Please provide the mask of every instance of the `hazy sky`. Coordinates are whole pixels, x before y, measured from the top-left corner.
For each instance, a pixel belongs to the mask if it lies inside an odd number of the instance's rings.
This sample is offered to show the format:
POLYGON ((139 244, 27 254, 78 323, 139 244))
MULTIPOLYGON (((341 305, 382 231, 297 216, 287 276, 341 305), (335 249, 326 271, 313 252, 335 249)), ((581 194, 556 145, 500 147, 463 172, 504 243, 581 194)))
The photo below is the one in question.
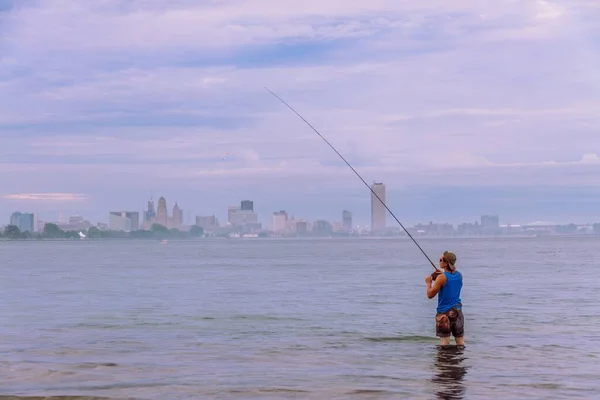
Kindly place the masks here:
POLYGON ((298 217, 339 219, 344 208, 354 212, 357 223, 369 221, 369 191, 335 153, 303 122, 263 89, 265 85, 280 95, 316 126, 370 183, 375 180, 387 183, 389 205, 404 223, 475 220, 483 213, 499 213, 501 223, 600 221, 600 2, 593 0, 546 1, 462 0, 425 1, 383 0, 85 0, 0 0, 0 216, 5 224, 13 211, 39 211, 42 219, 56 219, 58 214, 82 214, 94 222, 108 220, 108 210, 141 210, 150 196, 165 196, 170 210, 177 200, 186 216, 217 214, 223 221, 228 205, 251 198, 264 222, 274 210, 284 209, 298 217))

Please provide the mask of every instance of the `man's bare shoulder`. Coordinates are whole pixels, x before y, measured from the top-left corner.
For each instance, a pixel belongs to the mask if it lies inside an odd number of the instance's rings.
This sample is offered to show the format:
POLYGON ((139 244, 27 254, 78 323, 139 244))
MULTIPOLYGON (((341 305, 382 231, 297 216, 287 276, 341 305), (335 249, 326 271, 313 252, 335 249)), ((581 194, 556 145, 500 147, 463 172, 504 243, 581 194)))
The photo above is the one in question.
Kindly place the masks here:
POLYGON ((444 273, 442 273, 436 277, 436 283, 439 282, 439 284, 443 285, 444 284, 447 282, 447 279, 444 273))

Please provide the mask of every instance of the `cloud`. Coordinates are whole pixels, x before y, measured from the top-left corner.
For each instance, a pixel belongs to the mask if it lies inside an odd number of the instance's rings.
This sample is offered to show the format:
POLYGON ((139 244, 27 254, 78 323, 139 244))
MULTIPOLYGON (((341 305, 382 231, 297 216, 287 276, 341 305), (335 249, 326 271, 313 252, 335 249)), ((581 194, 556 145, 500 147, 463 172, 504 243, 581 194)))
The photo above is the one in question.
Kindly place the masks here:
POLYGON ((9 194, 2 196, 6 200, 13 200, 40 201, 53 201, 51 202, 79 201, 86 200, 87 196, 81 194, 65 193, 29 193, 27 194, 21 193, 17 194, 9 194))
POLYGON ((268 86, 292 105, 328 138, 368 180, 385 180, 391 187, 406 188, 411 185, 489 187, 548 185, 554 187, 588 187, 598 184, 598 133, 600 97, 598 4, 587 1, 531 1, 518 3, 457 0, 420 3, 400 0, 271 1, 264 0, 215 2, 111 0, 85 2, 64 0, 14 2, 0 11, 0 184, 12 193, 88 193, 94 200, 105 192, 116 198, 145 195, 154 190, 174 191, 190 203, 199 202, 192 190, 203 187, 202 200, 217 202, 222 191, 248 191, 251 186, 260 187, 285 202, 298 190, 309 187, 335 197, 361 185, 338 157, 305 124, 263 89, 268 86))

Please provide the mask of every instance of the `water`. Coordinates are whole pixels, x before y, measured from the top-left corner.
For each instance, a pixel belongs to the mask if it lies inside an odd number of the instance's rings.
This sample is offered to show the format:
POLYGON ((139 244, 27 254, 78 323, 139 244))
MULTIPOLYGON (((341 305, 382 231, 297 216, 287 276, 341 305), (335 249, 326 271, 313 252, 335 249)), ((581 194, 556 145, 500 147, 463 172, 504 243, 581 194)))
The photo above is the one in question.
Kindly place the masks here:
POLYGON ((463 297, 467 345, 464 351, 439 349, 434 327, 435 301, 426 299, 424 278, 432 269, 411 241, 400 239, 266 240, 231 240, 171 241, 167 244, 151 241, 0 242, 2 309, 0 324, 0 399, 33 396, 87 396, 146 399, 386 399, 391 398, 438 399, 571 399, 600 398, 600 324, 598 316, 599 287, 596 275, 600 237, 571 238, 441 239, 419 241, 435 261, 446 248, 456 252, 464 281, 463 297))

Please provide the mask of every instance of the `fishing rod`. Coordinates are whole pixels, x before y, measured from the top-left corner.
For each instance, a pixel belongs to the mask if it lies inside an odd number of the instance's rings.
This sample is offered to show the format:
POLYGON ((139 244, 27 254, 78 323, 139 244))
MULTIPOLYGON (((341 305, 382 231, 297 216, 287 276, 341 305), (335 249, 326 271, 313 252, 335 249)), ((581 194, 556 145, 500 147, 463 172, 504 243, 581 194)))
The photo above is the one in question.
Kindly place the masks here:
POLYGON ((435 270, 439 273, 439 270, 421 247, 408 231, 394 214, 362 177, 322 134, 315 128, 301 115, 292 107, 280 97, 272 91, 266 87, 264 88, 284 104, 300 118, 315 132, 330 146, 333 150, 348 166, 369 189, 374 196, 381 202, 386 209, 398 223, 427 259, 435 270))

